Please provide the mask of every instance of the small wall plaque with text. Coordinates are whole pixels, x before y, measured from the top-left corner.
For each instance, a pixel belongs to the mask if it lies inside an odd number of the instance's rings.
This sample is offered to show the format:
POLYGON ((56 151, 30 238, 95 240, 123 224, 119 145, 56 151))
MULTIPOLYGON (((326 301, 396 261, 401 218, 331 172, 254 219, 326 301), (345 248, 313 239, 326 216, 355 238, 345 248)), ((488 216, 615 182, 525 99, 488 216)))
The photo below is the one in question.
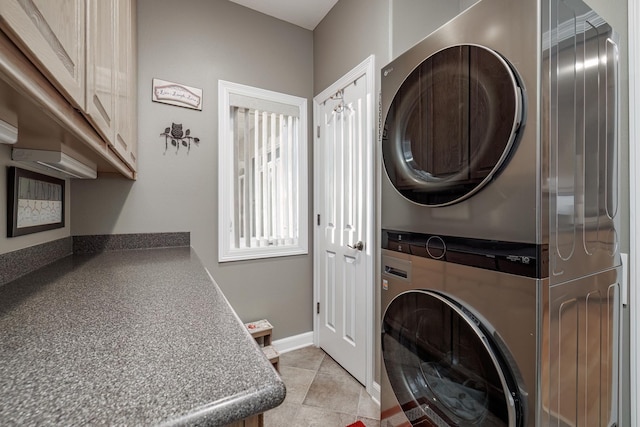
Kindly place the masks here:
POLYGON ((152 81, 152 100, 156 102, 199 110, 202 110, 202 89, 192 87, 176 83, 154 78, 152 81))

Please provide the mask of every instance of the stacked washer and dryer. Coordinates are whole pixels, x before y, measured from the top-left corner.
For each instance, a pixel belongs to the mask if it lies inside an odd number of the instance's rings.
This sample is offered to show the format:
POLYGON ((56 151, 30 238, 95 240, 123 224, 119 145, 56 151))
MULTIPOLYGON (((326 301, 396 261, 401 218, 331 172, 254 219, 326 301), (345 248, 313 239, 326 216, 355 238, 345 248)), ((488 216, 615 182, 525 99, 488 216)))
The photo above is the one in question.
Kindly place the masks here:
POLYGON ((381 407, 381 426, 613 426, 618 424, 620 296, 621 267, 618 242, 618 60, 617 35, 603 19, 580 0, 481 0, 382 69, 383 158, 385 173, 382 178, 381 407))

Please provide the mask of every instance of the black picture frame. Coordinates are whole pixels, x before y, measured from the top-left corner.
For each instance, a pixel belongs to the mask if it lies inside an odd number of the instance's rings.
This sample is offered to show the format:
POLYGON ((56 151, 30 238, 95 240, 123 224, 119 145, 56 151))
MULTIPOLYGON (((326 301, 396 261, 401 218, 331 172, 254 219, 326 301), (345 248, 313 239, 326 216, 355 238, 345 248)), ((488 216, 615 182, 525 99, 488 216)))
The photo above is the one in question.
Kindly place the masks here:
POLYGON ((7 214, 7 237, 13 237, 65 227, 65 181, 57 178, 12 166, 8 168, 7 214))

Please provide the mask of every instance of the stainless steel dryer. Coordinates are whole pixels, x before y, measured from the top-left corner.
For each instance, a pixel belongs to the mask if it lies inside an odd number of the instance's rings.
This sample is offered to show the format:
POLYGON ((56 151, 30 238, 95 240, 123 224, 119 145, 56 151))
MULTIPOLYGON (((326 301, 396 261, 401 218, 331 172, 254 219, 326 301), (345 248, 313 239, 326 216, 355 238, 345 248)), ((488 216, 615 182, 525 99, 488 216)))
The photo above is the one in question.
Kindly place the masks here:
POLYGON ((538 148, 538 87, 540 44, 537 2, 532 1, 481 0, 382 69, 382 112, 385 119, 382 138, 382 148, 385 171, 382 182, 382 225, 387 229, 519 242, 536 243, 539 230, 536 226, 540 155, 538 148))
POLYGON ((382 193, 383 287, 381 301, 381 426, 613 426, 617 424, 620 294, 620 260, 618 242, 618 63, 617 36, 609 24, 580 0, 481 0, 382 69, 383 162, 382 193))

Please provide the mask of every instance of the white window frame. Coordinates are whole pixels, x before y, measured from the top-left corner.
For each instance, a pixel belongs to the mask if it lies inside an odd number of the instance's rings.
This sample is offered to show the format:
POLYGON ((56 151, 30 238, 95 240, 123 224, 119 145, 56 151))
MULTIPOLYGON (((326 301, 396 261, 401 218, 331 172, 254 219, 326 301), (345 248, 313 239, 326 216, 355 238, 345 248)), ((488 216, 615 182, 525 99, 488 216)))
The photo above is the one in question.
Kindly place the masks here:
POLYGON ((307 157, 308 145, 307 100, 303 98, 221 80, 218 83, 218 212, 218 238, 219 242, 218 261, 222 262, 299 255, 308 253, 308 161, 307 157), (235 96, 255 98, 261 101, 280 103, 297 109, 298 114, 297 139, 297 174, 294 178, 297 183, 298 238, 297 243, 258 247, 236 248, 232 240, 232 231, 234 226, 235 208, 234 198, 237 179, 234 175, 234 160, 233 127, 231 99, 235 96))

